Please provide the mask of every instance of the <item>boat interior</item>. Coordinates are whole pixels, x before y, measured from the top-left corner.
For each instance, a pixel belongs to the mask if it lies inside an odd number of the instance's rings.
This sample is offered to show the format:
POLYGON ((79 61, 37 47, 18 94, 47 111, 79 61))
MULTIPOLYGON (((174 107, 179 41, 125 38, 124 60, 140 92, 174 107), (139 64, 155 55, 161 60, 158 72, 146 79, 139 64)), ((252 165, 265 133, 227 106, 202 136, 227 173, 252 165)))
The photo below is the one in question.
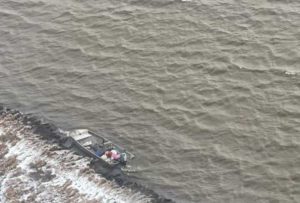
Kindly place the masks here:
POLYGON ((93 132, 86 129, 79 129, 71 132, 70 135, 74 140, 84 148, 92 153, 99 158, 101 158, 102 157, 96 154, 97 150, 110 150, 114 149, 120 153, 125 153, 127 158, 129 159, 133 159, 134 155, 128 152, 119 146, 115 144, 103 137, 93 132))

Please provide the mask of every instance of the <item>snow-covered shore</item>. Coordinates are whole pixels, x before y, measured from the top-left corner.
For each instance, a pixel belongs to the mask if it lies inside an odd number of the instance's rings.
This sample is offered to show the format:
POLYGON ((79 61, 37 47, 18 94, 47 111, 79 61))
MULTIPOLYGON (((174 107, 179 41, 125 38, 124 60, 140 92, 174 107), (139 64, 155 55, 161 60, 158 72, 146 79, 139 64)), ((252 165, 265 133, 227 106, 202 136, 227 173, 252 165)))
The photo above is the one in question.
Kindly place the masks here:
POLYGON ((5 113, 0 116, 0 203, 9 202, 78 202, 116 202, 121 203, 146 202, 150 202, 151 199, 142 194, 125 187, 120 187, 112 181, 109 181, 97 174, 89 167, 90 159, 75 154, 71 151, 63 149, 57 144, 50 142, 46 139, 41 139, 40 135, 34 133, 31 125, 25 125, 18 116, 10 113, 5 113))

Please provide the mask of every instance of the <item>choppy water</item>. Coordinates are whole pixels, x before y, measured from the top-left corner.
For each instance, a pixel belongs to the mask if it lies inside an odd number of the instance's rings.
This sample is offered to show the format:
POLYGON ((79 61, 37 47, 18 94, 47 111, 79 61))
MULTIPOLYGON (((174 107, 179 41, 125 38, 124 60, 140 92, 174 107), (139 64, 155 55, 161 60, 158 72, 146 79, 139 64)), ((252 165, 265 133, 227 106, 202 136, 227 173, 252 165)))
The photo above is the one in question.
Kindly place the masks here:
POLYGON ((137 155, 134 164, 136 180, 178 202, 297 202, 300 198, 300 124, 300 2, 296 0, 243 1, 223 0, 214 1, 200 0, 191 1, 149 0, 118 0, 88 1, 70 0, 60 1, 32 0, 28 1, 14 0, 0 0, 0 102, 15 108, 41 116, 64 128, 87 127, 99 132, 105 132, 109 138, 124 146, 137 155))

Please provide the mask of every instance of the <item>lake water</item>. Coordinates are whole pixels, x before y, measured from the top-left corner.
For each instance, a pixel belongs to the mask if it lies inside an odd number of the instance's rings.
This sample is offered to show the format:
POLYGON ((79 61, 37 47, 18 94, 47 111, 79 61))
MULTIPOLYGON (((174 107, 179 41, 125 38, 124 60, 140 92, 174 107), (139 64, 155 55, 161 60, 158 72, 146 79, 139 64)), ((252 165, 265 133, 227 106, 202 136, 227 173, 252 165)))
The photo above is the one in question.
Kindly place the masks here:
POLYGON ((50 0, 0 0, 0 102, 13 108, 42 117, 64 129, 87 128, 106 134, 108 138, 125 147, 137 156, 132 165, 136 181, 177 202, 189 203, 208 202, 298 202, 300 198, 300 11, 300 2, 296 0, 272 0, 250 1, 218 0, 214 1, 202 0, 181 1, 177 0, 68 0, 62 1, 50 0))

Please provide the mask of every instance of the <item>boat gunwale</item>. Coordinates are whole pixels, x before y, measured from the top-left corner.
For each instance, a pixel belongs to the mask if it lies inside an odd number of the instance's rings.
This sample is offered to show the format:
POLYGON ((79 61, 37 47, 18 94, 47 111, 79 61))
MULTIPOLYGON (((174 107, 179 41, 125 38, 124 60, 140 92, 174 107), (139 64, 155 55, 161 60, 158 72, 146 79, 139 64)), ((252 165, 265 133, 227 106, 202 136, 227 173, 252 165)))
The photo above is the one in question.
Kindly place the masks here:
MULTIPOLYGON (((72 138, 77 146, 78 146, 84 151, 94 158, 95 158, 102 161, 102 162, 111 167, 113 167, 120 164, 120 162, 112 163, 110 163, 104 160, 100 157, 98 156, 86 147, 81 144, 80 141, 76 140, 75 139, 72 135, 72 134, 76 135, 80 131, 85 131, 91 135, 91 137, 94 136, 103 140, 103 143, 110 143, 114 146, 122 151, 128 155, 129 155, 128 159, 131 160, 136 156, 130 152, 129 152, 119 145, 112 142, 108 139, 88 129, 77 129, 69 131, 69 135, 68 136, 72 138)), ((83 138, 85 139, 89 138, 88 136, 87 138, 83 138)))

